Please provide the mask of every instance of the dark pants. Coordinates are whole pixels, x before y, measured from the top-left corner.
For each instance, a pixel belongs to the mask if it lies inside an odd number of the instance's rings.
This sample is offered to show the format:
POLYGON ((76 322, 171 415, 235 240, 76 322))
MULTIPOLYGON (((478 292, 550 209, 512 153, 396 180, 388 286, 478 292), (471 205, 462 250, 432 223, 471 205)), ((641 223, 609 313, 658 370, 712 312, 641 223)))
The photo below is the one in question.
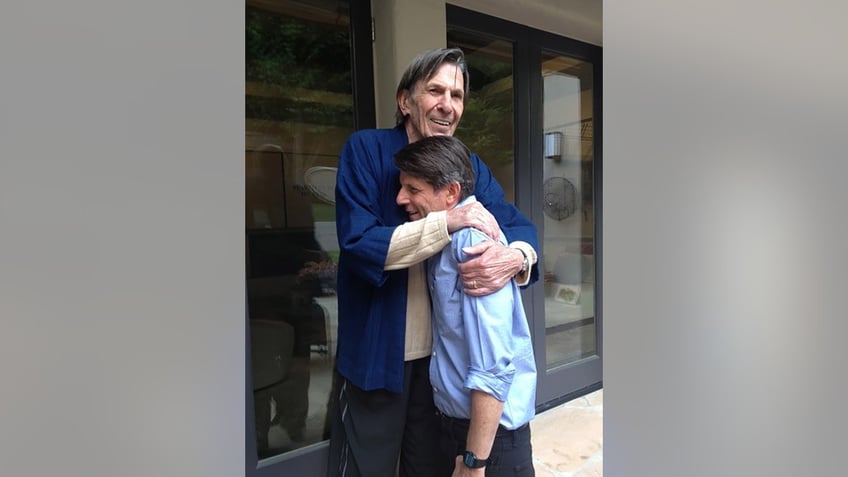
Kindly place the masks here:
POLYGON ((338 387, 334 390, 337 400, 333 414, 329 452, 328 477, 432 477, 443 474, 444 470, 437 468, 439 451, 438 446, 440 421, 433 403, 432 390, 429 380, 429 357, 405 363, 404 387, 401 394, 381 390, 365 391, 355 386, 343 377, 337 376, 338 387))
MULTIPOLYGON (((493 462, 485 467, 485 477, 534 477, 535 473, 532 460, 532 451, 530 429, 529 423, 515 430, 508 430, 502 426, 498 428, 489 457, 493 462)), ((458 419, 440 414, 442 434, 440 444, 442 455, 441 462, 450 461, 451 470, 455 465, 456 456, 464 452, 470 421, 465 419, 458 419)), ((450 472, 441 475, 451 476, 450 472)))

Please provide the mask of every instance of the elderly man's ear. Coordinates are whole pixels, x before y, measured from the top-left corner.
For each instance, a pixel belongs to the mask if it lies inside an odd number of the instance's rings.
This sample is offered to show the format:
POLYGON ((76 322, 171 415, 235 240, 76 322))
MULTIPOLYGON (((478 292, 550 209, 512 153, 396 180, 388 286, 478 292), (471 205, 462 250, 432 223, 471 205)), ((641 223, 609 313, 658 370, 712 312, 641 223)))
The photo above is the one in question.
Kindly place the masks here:
POLYGON ((409 114, 410 110, 408 103, 409 95, 409 90, 401 90, 397 95, 397 100, 398 106, 402 114, 405 116, 409 114))

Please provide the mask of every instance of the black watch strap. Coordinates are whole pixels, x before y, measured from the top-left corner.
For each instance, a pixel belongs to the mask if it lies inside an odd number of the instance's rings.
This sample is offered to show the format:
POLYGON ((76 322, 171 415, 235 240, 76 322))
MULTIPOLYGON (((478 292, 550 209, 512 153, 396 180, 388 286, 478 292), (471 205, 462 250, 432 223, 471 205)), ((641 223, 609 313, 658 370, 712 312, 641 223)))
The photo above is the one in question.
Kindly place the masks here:
POLYGON ((474 453, 470 451, 466 450, 463 454, 463 462, 466 467, 473 468, 481 468, 486 466, 490 464, 491 459, 478 459, 474 453))
POLYGON ((529 258, 527 254, 522 248, 518 247, 511 247, 520 251, 523 257, 523 262, 522 267, 517 274, 527 273, 530 267, 530 262, 529 258))

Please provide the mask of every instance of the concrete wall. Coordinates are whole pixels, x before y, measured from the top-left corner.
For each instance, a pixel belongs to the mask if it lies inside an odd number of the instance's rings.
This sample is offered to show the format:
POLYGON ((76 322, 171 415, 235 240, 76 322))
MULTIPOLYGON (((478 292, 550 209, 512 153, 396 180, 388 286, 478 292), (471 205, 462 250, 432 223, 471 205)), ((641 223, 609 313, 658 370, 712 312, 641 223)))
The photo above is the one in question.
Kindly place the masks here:
POLYGON ((446 43, 445 4, 443 0, 372 0, 372 11, 376 31, 374 46, 375 86, 377 121, 378 127, 391 127, 395 126, 396 96, 396 88, 404 69, 415 56, 425 50, 445 47, 446 43))

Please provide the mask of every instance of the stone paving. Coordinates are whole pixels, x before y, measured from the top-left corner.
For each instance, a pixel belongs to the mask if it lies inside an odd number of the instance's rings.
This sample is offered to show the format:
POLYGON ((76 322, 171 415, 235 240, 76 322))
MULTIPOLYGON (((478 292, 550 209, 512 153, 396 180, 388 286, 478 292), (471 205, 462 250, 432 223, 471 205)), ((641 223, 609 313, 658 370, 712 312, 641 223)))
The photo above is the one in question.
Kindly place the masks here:
POLYGON ((600 477, 603 472, 602 432, 603 402, 603 389, 594 392, 543 412, 536 416, 531 422, 531 433, 533 449, 535 473, 537 477, 600 477))

